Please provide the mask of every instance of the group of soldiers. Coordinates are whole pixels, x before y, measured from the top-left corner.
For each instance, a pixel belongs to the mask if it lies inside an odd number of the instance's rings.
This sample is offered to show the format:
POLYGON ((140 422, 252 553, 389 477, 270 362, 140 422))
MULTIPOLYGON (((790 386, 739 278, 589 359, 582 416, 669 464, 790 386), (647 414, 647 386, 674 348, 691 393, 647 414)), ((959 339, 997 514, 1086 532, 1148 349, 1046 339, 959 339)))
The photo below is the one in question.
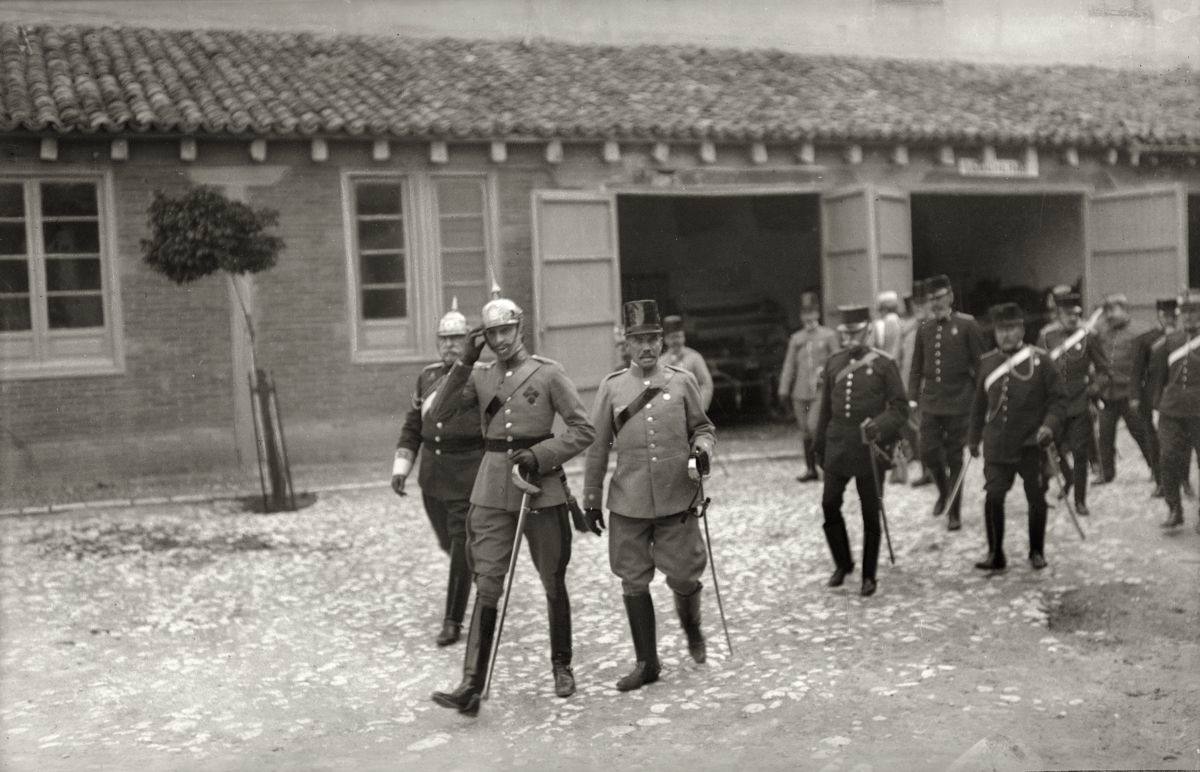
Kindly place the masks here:
MULTIPOLYGON (((571 610, 566 580, 573 530, 601 535, 607 526, 610 569, 620 579, 635 652, 635 667, 615 685, 623 692, 660 678, 654 607, 649 588, 656 570, 665 575, 692 659, 704 663, 707 649, 701 626, 701 578, 709 559, 699 522, 704 513, 703 483, 713 451, 716 431, 707 414, 713 384, 699 354, 685 347, 679 317, 660 318, 655 301, 637 300, 623 305, 626 366, 603 379, 589 415, 561 365, 525 350, 523 310, 496 291, 475 330, 455 307, 441 319, 437 331, 440 360, 420 373, 394 458, 392 488, 402 496, 419 450, 424 448, 419 481, 425 509, 450 564, 444 620, 436 643, 443 646, 459 641, 472 583, 476 589, 460 685, 431 697, 440 705, 475 716, 485 692, 503 611, 500 607, 522 538, 543 585, 548 609, 551 670, 557 696, 573 695, 571 610), (582 510, 567 487, 563 463, 586 452, 582 510), (617 459, 604 499, 604 484, 611 452, 617 459), (496 357, 479 362, 486 345, 496 357)), ((1034 570, 1044 569, 1048 479, 1060 474, 1060 497, 1073 496, 1075 515, 1087 515, 1087 463, 1098 438, 1100 484, 1114 479, 1115 425, 1122 418, 1144 455, 1169 512, 1166 529, 1183 524, 1181 497, 1194 449, 1200 459, 1200 289, 1157 302, 1158 328, 1140 332, 1131 327, 1126 297, 1114 294, 1086 321, 1079 295, 1064 287, 1052 293, 1058 319, 1039 332, 1037 347, 1026 342, 1025 313, 1013 302, 990 308, 994 348, 972 316, 955 311, 951 281, 944 275, 914 282, 911 319, 902 319, 894 292, 881 297, 875 320, 867 306, 842 306, 836 331, 823 326, 816 296, 801 298, 802 329, 790 338, 778 395, 792 403, 803 440, 805 469, 799 481, 823 480, 824 531, 836 568, 827 586, 840 587, 855 567, 841 510, 845 489, 854 480, 863 517, 862 596, 874 595, 881 534, 887 537, 883 477, 898 456, 897 445, 919 448, 919 458, 938 495, 932 514, 946 518, 948 531, 961 530, 962 483, 971 459, 983 456, 987 552, 977 569, 1005 570, 1004 536, 1006 494, 1020 475, 1028 506, 1028 558, 1034 570), (1100 427, 1097 438, 1089 411, 1099 405, 1100 427)))
POLYGON ((393 461, 392 488, 402 496, 419 450, 424 447, 419 479, 425 510, 450 561, 444 621, 436 643, 443 646, 459 641, 472 582, 476 600, 469 623, 461 684, 431 697, 437 704, 473 716, 479 712, 507 602, 505 580, 511 581, 514 554, 524 539, 545 592, 548 610, 551 669, 556 696, 569 697, 577 690, 572 669, 572 625, 566 571, 571 557, 572 529, 601 535, 606 527, 602 506, 607 505, 610 567, 621 583, 636 656, 634 668, 615 687, 628 692, 660 678, 654 606, 648 589, 656 569, 666 576, 692 659, 706 660, 706 642, 701 627, 701 581, 708 557, 698 521, 703 512, 701 491, 715 443, 715 428, 705 413, 712 385, 705 396, 681 339, 664 353, 664 323, 653 300, 624 304, 625 338, 630 364, 603 380, 589 416, 561 364, 526 351, 522 309, 497 291, 481 311, 482 325, 472 330, 456 307, 440 320, 437 333, 441 361, 427 366, 419 376, 393 461), (586 451, 583 510, 569 491, 562 464, 586 451), (606 502, 603 493, 610 451, 617 455, 606 502), (493 361, 479 362, 485 346, 496 355, 493 361), (555 433, 556 417, 564 427, 555 433))
POLYGON ((1085 321, 1081 297, 1068 287, 1056 287, 1051 296, 1057 319, 1038 332, 1038 346, 1026 344, 1025 312, 1015 303, 1002 303, 989 310, 996 347, 987 342, 976 319, 956 311, 950 278, 940 275, 914 282, 909 320, 901 319, 896 292, 881 293, 873 322, 867 307, 843 307, 837 332, 822 325, 816 296, 806 294, 801 301, 802 328, 791 337, 780 379, 778 398, 792 403, 803 443, 805 468, 798 481, 823 480, 824 528, 836 568, 828 586, 839 587, 854 568, 841 511, 844 489, 853 476, 861 500, 863 522, 862 595, 875 593, 884 475, 890 466, 904 472, 909 460, 900 447, 918 448, 923 472, 913 485, 933 483, 938 491, 932 514, 946 517, 947 530, 960 531, 962 486, 968 457, 984 457, 986 556, 975 565, 981 570, 1004 570, 1004 500, 1017 475, 1021 476, 1028 504, 1030 565, 1045 568, 1046 493, 1051 477, 1061 474, 1059 495, 1077 516, 1087 516, 1088 461, 1098 455, 1096 484, 1115 479, 1115 437, 1118 420, 1124 420, 1154 477, 1153 497, 1165 498, 1169 510, 1164 529, 1182 525, 1181 489, 1187 492, 1190 451, 1200 448, 1200 384, 1188 382, 1188 367, 1200 343, 1200 290, 1157 301, 1157 327, 1139 332, 1131 323, 1127 297, 1114 293, 1085 321))

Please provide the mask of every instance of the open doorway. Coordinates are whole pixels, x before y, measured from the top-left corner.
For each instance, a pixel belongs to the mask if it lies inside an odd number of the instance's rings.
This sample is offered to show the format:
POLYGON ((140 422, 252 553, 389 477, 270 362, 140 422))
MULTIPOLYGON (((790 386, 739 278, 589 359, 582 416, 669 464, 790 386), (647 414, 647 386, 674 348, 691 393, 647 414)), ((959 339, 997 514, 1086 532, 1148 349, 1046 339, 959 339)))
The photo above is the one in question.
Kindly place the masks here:
POLYGON ((802 291, 820 292, 820 198, 814 194, 718 195, 618 195, 617 201, 622 300, 649 298, 657 300, 663 313, 683 315, 688 345, 701 353, 713 372, 715 391, 711 413, 727 418, 759 419, 770 410, 789 334, 799 327, 799 302, 802 291))
POLYGON ((1066 194, 912 194, 911 199, 914 277, 947 274, 955 290, 958 308, 985 323, 989 306, 1007 301, 1020 303, 1031 322, 1026 328, 1031 340, 1048 317, 1044 304, 1047 290, 1058 283, 1080 287, 1085 267, 1084 203, 1082 195, 1066 194))

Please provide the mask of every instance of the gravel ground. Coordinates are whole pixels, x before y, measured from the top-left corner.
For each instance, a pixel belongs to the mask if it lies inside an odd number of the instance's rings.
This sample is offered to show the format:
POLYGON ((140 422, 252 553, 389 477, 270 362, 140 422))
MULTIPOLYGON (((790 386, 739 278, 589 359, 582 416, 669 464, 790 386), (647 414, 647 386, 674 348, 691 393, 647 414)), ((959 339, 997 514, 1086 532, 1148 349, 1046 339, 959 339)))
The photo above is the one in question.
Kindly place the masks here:
MULTIPOLYGON (((1007 573, 986 576, 970 567, 983 551, 979 464, 968 477, 963 531, 951 535, 931 516, 932 489, 889 486, 888 505, 897 565, 880 564, 878 595, 860 599, 857 574, 839 591, 823 588, 831 566, 820 527, 819 486, 794 483, 795 459, 729 463, 710 480, 712 530, 736 657, 726 652, 710 588, 704 607, 711 654, 706 666, 691 663, 664 584, 655 582, 663 679, 636 693, 618 694, 612 684, 633 662, 628 630, 604 541, 577 534, 568 578, 575 614, 577 695, 564 701, 553 697, 541 589, 527 560, 520 564, 492 697, 476 721, 432 705, 427 693, 457 683, 463 647, 436 648, 446 565, 414 496, 399 500, 384 488, 327 493, 301 512, 269 515, 243 513, 234 502, 111 509, 5 519, 0 544, 0 758, 7 769, 324 769, 352 765, 371 769, 612 768, 928 769, 946 766, 973 747, 1016 754, 1026 768, 1198 768, 1200 757, 1200 546, 1193 500, 1185 527, 1167 535, 1157 528, 1165 507, 1149 500, 1146 471, 1125 436, 1118 483, 1095 489, 1082 543, 1060 508, 1051 511, 1045 572, 1027 567, 1023 502, 1010 495, 1007 573)), ((856 502, 846 508, 856 553, 861 540, 856 502)))

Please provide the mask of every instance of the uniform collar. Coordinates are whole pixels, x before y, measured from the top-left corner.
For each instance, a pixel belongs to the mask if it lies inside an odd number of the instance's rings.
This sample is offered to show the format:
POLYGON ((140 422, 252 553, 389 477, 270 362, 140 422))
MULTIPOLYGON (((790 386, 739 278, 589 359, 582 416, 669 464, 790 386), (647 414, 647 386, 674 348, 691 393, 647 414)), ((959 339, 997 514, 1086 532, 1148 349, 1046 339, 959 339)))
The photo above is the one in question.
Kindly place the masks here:
POLYGON ((665 378, 666 374, 664 365, 660 363, 652 372, 648 374, 636 363, 631 363, 629 369, 630 375, 637 380, 659 382, 665 378))

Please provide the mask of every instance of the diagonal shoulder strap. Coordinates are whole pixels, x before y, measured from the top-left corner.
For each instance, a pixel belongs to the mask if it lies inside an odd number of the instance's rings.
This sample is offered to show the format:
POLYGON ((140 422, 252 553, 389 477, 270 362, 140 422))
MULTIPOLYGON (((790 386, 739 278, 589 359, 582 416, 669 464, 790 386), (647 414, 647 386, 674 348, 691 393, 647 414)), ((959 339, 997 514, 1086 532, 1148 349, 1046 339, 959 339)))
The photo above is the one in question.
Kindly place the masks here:
POLYGON ((1082 327, 1048 353, 1052 361, 1056 361, 1062 356, 1065 351, 1079 343, 1088 333, 1088 328, 1082 327))
POLYGON ((502 402, 498 396, 494 396, 485 408, 485 425, 488 425, 501 408, 502 402))
POLYGON ((1200 347, 1200 335, 1191 339, 1184 345, 1170 352, 1168 356, 1168 365, 1174 365, 1180 359, 1187 356, 1191 352, 1200 347))
POLYGON ((1006 359, 1006 361, 994 370, 985 378, 984 385, 984 391, 987 392, 994 383, 1005 375, 1012 371, 1012 369, 1030 358, 1031 354, 1031 350, 1027 345, 1014 355, 1006 359))
POLYGON ((614 420, 614 435, 619 434, 624 425, 639 412, 662 391, 662 387, 649 387, 640 393, 637 397, 618 413, 614 420))

